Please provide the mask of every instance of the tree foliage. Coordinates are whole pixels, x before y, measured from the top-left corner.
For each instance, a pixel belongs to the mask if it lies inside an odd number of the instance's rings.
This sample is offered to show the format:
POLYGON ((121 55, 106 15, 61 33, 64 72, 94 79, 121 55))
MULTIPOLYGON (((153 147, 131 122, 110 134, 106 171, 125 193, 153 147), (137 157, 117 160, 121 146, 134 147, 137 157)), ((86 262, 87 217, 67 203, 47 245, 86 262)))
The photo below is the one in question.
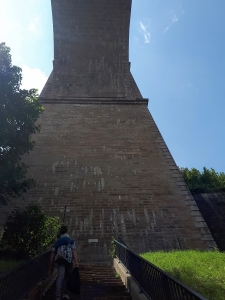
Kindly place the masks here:
POLYGON ((31 140, 31 135, 39 132, 39 126, 35 125, 35 122, 43 111, 43 107, 39 104, 37 97, 37 89, 25 90, 20 89, 22 77, 22 71, 18 66, 13 66, 11 60, 10 49, 4 43, 0 43, 0 203, 6 204, 9 196, 14 197, 20 196, 34 185, 34 180, 26 178, 27 166, 21 161, 21 157, 28 154, 34 148, 34 141, 31 140))
POLYGON ((190 169, 186 168, 180 168, 180 170, 184 178, 184 179, 190 190, 192 194, 199 193, 221 192, 225 191, 225 173, 221 172, 219 173, 217 172, 213 169, 208 169, 204 167, 202 172, 194 168, 190 169))
POLYGON ((26 207, 27 208, 21 209, 16 208, 9 216, 5 224, 2 239, 2 243, 9 246, 12 249, 19 253, 21 257, 34 257, 40 254, 47 249, 56 238, 61 225, 60 219, 57 217, 50 217, 45 214, 37 204, 31 204, 26 207))

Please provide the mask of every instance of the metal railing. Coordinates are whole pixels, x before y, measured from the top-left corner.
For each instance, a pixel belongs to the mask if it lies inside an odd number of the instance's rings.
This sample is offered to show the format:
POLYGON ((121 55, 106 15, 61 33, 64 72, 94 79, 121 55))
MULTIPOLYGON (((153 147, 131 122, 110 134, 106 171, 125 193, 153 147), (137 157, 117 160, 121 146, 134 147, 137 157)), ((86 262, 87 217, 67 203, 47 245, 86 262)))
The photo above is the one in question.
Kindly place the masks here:
POLYGON ((129 248, 129 247, 124 241, 121 237, 118 236, 117 239, 117 241, 128 248, 129 248))
POLYGON ((20 266, 16 268, 7 274, 0 277, 0 300, 20 300, 25 298, 29 293, 41 280, 45 278, 48 273, 49 266, 50 252, 49 251, 36 258, 35 258, 20 266))
POLYGON ((193 290, 188 287, 165 272, 130 250, 130 249, 123 244, 115 240, 116 255, 120 261, 126 268, 129 272, 131 276, 136 282, 139 285, 140 291, 144 293, 149 299, 154 300, 208 300, 193 290))

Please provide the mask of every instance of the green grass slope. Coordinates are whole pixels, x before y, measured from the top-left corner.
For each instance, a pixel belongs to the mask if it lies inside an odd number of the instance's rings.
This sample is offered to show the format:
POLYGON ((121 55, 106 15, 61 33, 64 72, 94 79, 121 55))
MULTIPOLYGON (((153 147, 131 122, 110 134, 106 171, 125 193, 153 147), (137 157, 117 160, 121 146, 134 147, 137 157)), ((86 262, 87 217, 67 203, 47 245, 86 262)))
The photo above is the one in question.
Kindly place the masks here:
POLYGON ((218 251, 205 251, 205 252, 194 250, 190 250, 188 251, 157 252, 153 252, 141 254, 141 256, 158 267, 165 271, 191 288, 201 294, 206 298, 210 300, 225 300, 225 254, 218 251))
POLYGON ((16 267, 20 265, 21 263, 20 261, 16 261, 14 260, 10 261, 6 260, 0 260, 0 276, 12 270, 16 267))

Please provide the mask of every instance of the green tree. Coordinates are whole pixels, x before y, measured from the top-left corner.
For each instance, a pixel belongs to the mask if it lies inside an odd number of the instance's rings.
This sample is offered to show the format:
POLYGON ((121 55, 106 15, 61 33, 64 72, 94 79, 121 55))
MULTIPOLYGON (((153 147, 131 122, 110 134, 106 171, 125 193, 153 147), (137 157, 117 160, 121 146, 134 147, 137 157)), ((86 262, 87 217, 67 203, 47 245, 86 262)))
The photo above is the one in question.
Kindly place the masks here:
POLYGON ((34 123, 36 121, 43 110, 43 108, 38 101, 37 89, 28 90, 20 89, 22 77, 22 70, 18 67, 12 65, 10 52, 10 48, 5 45, 5 43, 0 43, 0 203, 6 204, 8 200, 8 197, 18 197, 20 196, 35 184, 34 180, 27 178, 26 179, 27 167, 21 160, 22 156, 28 155, 34 146, 34 141, 32 141, 31 136, 40 130, 39 126, 34 123))
POLYGON ((180 170, 188 187, 193 194, 200 193, 221 192, 225 191, 225 173, 221 172, 221 173, 216 172, 214 169, 208 169, 204 167, 202 172, 194 168, 190 169, 186 168, 180 168, 180 170))
POLYGON ((56 238, 58 233, 61 226, 60 218, 56 217, 48 217, 37 204, 31 204, 26 207, 27 208, 21 209, 16 208, 9 216, 5 224, 2 238, 2 242, 7 245, 12 249, 16 250, 22 257, 34 257, 40 254, 47 249, 56 238))

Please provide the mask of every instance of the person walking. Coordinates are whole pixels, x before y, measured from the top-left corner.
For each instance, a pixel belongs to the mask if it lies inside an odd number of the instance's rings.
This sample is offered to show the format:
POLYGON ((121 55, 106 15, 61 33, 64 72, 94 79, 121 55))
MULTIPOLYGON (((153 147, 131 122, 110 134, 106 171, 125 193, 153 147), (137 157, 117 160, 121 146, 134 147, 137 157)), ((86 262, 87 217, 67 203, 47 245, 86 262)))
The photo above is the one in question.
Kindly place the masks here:
POLYGON ((55 265, 57 270, 56 289, 55 294, 56 300, 69 299, 69 296, 66 287, 66 281, 69 275, 73 270, 75 268, 79 267, 77 254, 75 242, 68 234, 68 229, 66 225, 62 225, 60 231, 60 238, 54 243, 50 257, 50 266, 49 270, 52 274, 55 265))

